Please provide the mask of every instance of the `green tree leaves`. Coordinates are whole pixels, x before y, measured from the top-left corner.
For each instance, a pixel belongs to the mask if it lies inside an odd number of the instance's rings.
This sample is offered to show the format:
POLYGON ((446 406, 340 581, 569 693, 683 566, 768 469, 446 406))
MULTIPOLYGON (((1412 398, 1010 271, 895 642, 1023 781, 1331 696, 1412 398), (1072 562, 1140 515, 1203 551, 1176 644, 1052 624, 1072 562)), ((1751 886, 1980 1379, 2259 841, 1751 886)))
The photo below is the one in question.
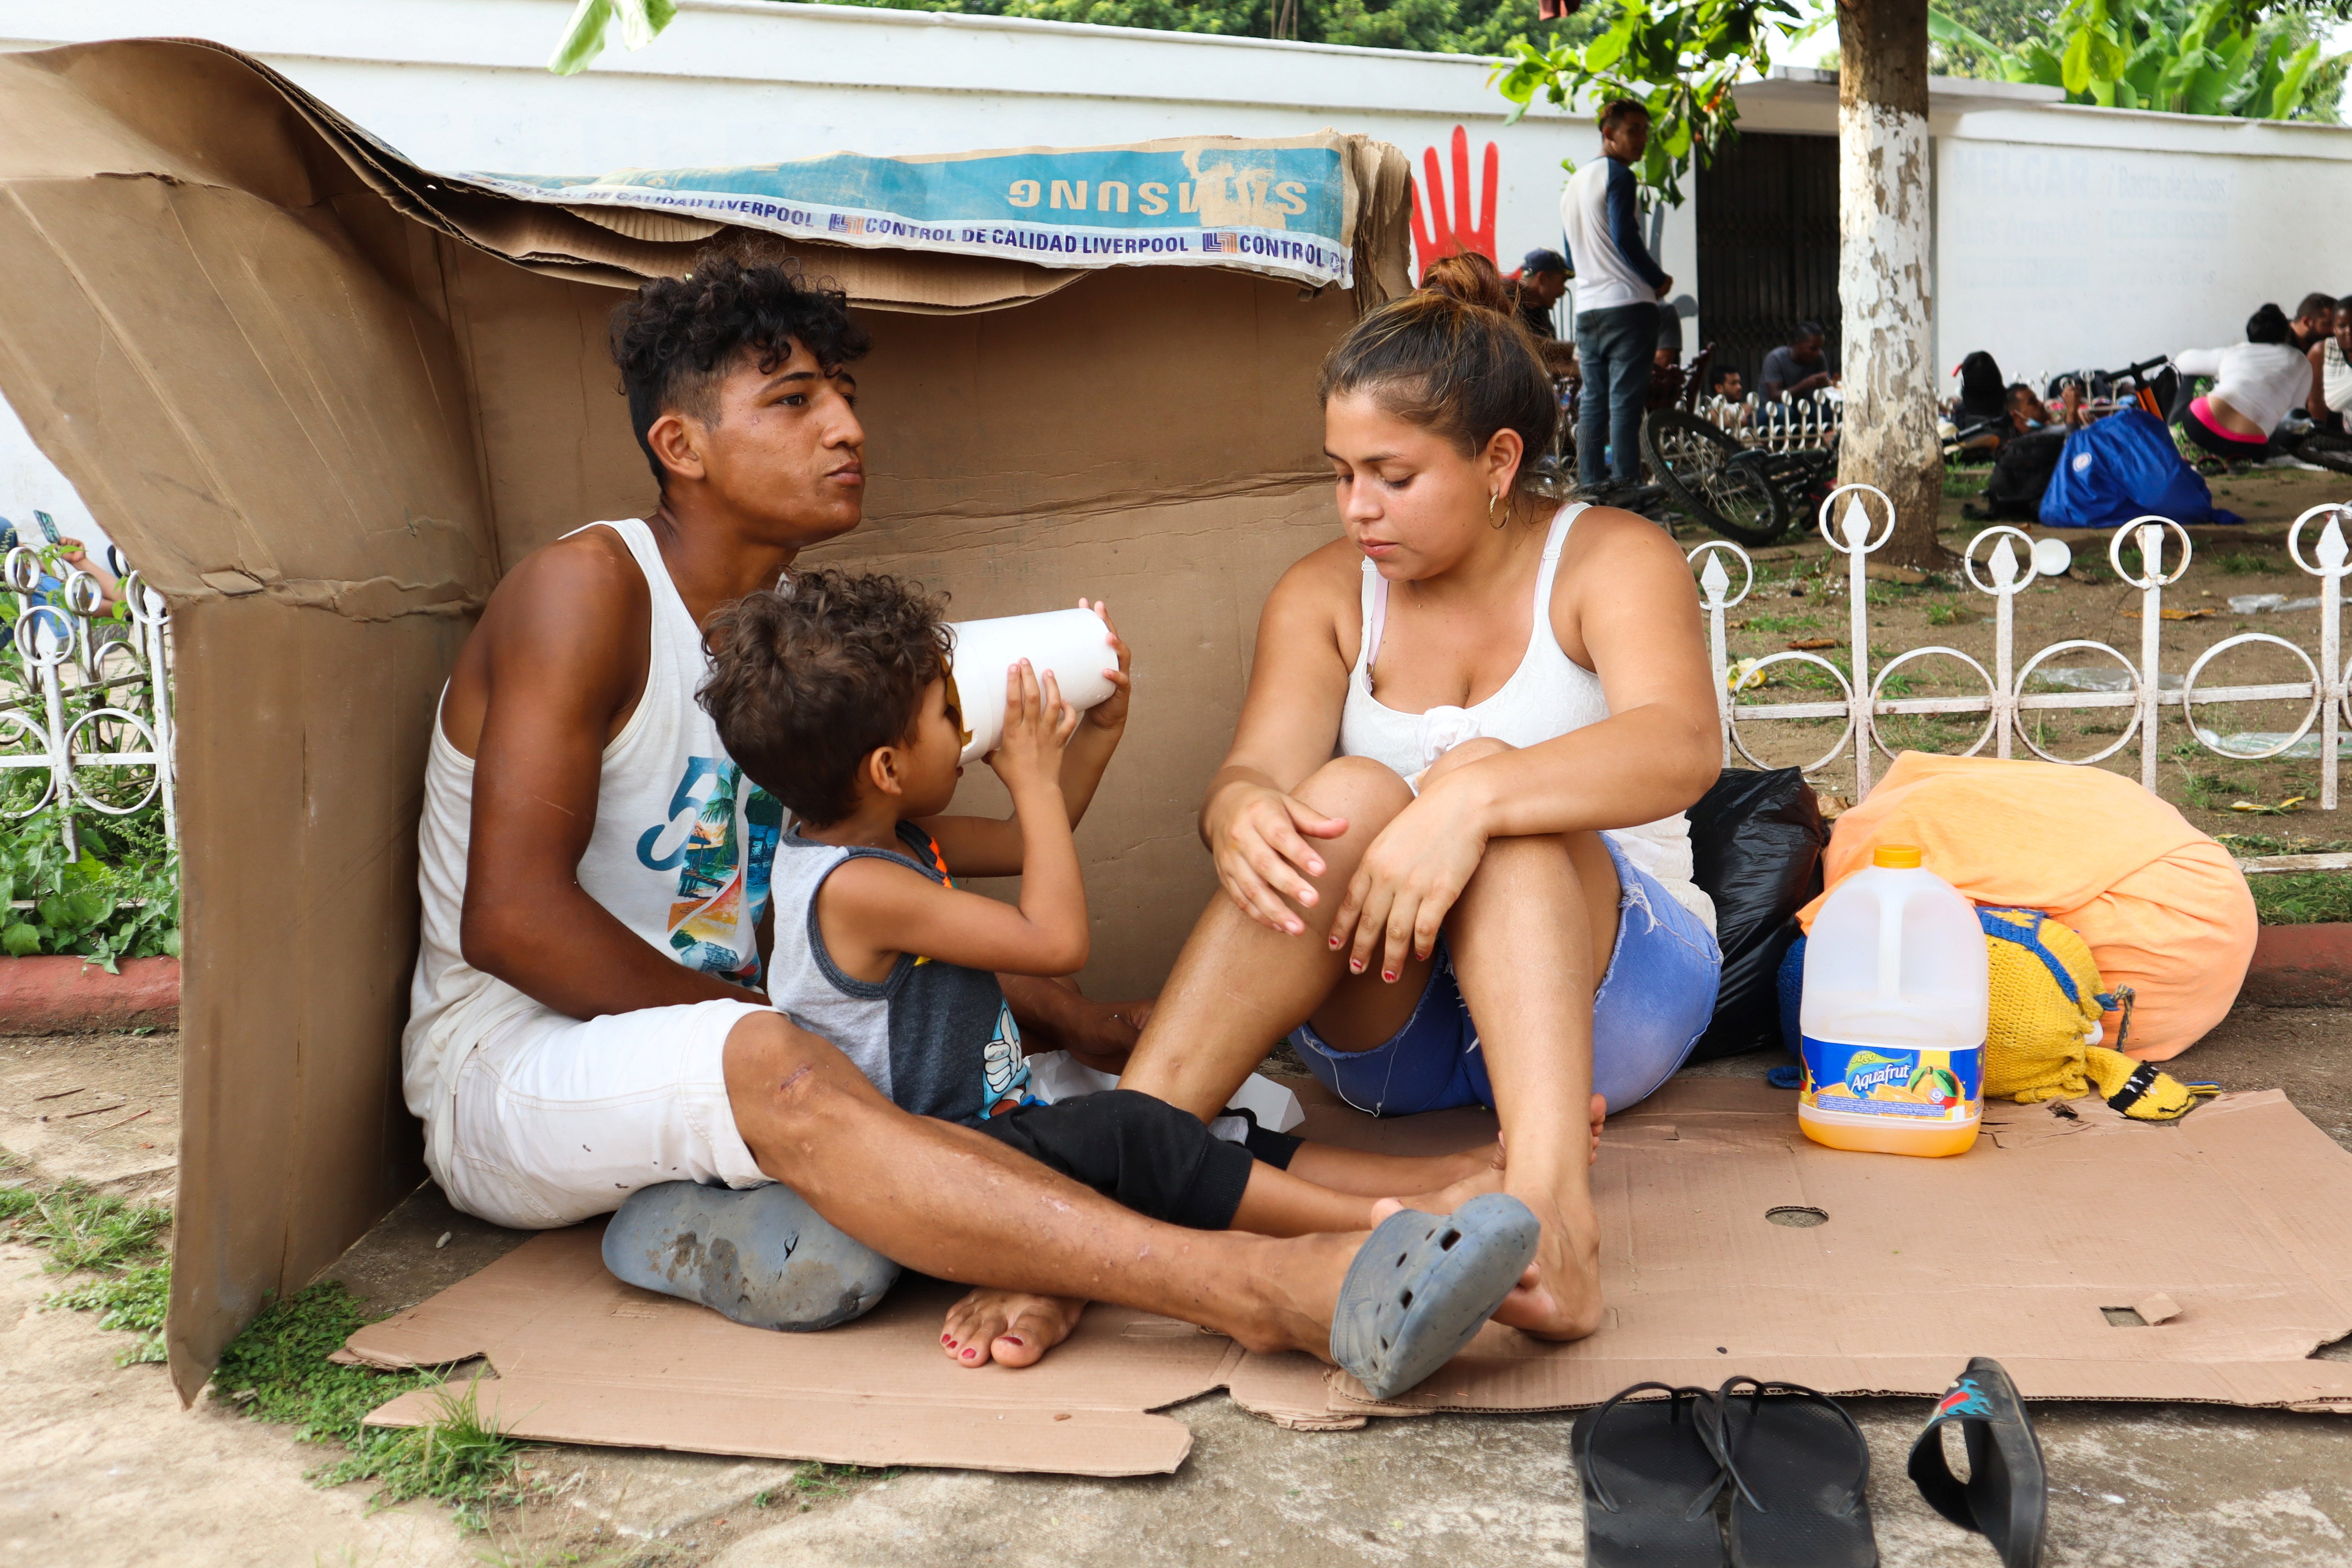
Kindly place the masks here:
MULTIPOLYGON (((1986 36, 1938 6, 1930 10, 1930 37, 1948 52, 1985 66, 1997 79, 2061 87, 2070 101, 2193 114, 2336 121, 2351 56, 2325 56, 2320 37, 2326 17, 2341 13, 2336 0, 2266 5, 2256 0, 2068 0, 2047 24, 2048 43, 2030 37, 2007 44, 1986 36)), ((1972 14, 2002 10, 1999 0, 1974 0, 1972 14)))
POLYGON ((1518 118, 1539 96, 1559 108, 1625 97, 1643 103, 1651 115, 1652 135, 1638 178, 1672 205, 1683 201, 1680 180, 1696 156, 1707 159, 1737 122, 1732 86, 1744 69, 1769 70, 1769 24, 1778 23, 1797 37, 1821 26, 1788 0, 1622 0, 1615 9, 1598 16, 1599 34, 1586 41, 1563 37, 1545 47, 1517 37, 1506 47, 1510 64, 1498 73, 1497 87, 1518 118))

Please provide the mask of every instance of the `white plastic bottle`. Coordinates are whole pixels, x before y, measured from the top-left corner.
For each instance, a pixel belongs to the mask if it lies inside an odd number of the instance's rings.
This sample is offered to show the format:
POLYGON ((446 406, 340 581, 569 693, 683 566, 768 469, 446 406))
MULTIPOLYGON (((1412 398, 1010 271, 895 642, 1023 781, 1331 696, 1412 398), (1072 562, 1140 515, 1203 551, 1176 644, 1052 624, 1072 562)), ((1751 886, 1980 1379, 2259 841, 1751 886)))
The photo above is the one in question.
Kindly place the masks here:
POLYGON ((1799 1110, 1801 1130, 1813 1141, 1833 1148, 1937 1157, 1966 1152, 1973 1144, 1982 1113, 1982 1052, 1988 1019, 1988 957, 1985 939, 1971 901, 1922 864, 1918 847, 1889 845, 1875 849, 1873 866, 1838 884, 1814 921, 1806 947, 1801 1022, 1805 1078, 1799 1110))

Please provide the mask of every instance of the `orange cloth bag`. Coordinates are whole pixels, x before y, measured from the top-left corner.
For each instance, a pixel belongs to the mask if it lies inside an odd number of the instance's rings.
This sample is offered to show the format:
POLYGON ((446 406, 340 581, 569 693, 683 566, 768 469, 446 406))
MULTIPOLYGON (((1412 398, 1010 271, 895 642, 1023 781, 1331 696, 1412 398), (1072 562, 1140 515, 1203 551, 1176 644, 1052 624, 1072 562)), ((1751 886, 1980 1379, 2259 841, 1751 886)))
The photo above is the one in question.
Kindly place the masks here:
MULTIPOLYGON (((2078 931, 2089 946, 2105 987, 2130 986, 2136 996, 2123 1053, 2142 1060, 2168 1060, 2191 1046, 2228 1014, 2253 956, 2258 918, 2244 877, 2224 848, 2136 782, 2095 767, 1904 752, 1864 802, 1835 820, 1823 864, 1826 887, 1867 866, 1879 843, 1917 845, 1928 867, 1979 905, 2037 908, 2078 931)), ((1808 932, 1823 900, 1818 898, 1798 913, 1808 932)), ((2114 1047, 2120 1017, 2108 1014, 2105 1042, 2114 1047)))

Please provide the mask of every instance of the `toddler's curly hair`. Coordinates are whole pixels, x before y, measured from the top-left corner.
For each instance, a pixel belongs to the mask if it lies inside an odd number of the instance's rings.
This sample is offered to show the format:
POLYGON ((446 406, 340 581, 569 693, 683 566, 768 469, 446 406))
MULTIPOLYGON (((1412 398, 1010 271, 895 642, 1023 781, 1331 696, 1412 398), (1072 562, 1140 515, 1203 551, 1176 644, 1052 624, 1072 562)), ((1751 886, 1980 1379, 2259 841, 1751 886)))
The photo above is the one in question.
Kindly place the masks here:
POLYGON ((817 569, 795 574, 776 589, 754 592, 716 614, 705 635, 712 670, 698 694, 730 755, 753 781, 813 826, 836 823, 856 808, 856 775, 872 752, 908 738, 929 684, 944 674, 950 644, 944 618, 945 598, 898 577, 817 569))

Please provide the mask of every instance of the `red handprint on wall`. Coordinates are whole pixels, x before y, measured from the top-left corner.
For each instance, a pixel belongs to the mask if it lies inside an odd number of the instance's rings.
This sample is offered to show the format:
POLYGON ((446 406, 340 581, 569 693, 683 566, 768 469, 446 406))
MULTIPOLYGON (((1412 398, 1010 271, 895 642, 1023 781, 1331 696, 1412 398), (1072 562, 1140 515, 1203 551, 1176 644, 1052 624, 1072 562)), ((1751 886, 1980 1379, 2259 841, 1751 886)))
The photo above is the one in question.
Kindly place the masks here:
POLYGON ((1416 276, 1443 257, 1472 250, 1496 261, 1495 232, 1498 186, 1499 149, 1493 141, 1486 144, 1478 222, 1474 227, 1471 219, 1472 189, 1467 130, 1457 124, 1451 138, 1454 193, 1450 218, 1446 205, 1446 183, 1440 170, 1438 151, 1434 146, 1424 149, 1425 184, 1418 184, 1412 211, 1412 227, 1416 257, 1416 276), (1426 222, 1423 212, 1424 199, 1427 206, 1426 222))

